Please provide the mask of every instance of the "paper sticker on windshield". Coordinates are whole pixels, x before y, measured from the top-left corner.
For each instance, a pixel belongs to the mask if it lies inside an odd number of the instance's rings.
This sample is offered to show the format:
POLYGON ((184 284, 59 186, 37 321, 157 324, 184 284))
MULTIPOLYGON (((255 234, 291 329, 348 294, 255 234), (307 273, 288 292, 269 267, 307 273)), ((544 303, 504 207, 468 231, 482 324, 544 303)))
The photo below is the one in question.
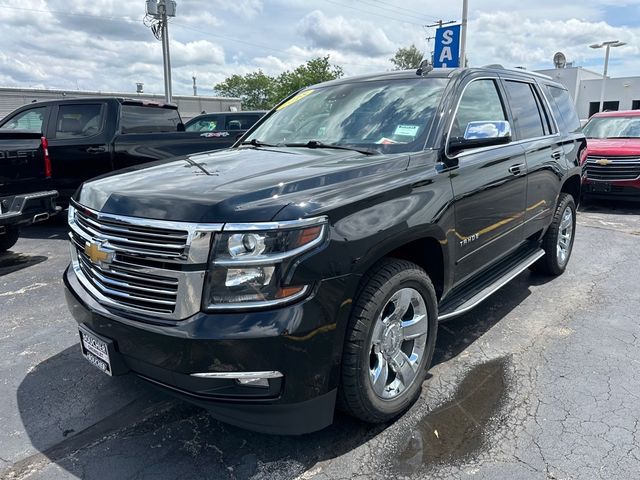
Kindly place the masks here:
POLYGON ((395 131, 394 130, 394 135, 411 136, 415 137, 417 134, 420 127, 417 125, 409 125, 405 124, 403 125, 398 125, 395 131))
POLYGON ((301 92, 290 99, 279 106, 278 106, 276 110, 278 111, 287 107, 294 103, 295 103, 313 93, 315 91, 312 89, 308 90, 306 90, 301 92))

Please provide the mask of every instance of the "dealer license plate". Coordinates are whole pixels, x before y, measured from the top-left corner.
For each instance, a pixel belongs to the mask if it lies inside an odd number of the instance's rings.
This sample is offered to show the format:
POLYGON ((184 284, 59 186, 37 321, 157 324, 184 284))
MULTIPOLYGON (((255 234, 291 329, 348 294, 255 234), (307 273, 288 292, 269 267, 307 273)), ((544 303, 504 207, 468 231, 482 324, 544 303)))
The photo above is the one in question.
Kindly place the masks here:
POLYGON ((83 328, 79 328, 81 350, 84 357, 92 364, 109 375, 112 375, 112 371, 109 353, 108 344, 83 328))
POLYGON ((606 182, 598 182, 593 184, 592 183, 591 188, 594 193, 607 193, 611 192, 611 184, 606 182))

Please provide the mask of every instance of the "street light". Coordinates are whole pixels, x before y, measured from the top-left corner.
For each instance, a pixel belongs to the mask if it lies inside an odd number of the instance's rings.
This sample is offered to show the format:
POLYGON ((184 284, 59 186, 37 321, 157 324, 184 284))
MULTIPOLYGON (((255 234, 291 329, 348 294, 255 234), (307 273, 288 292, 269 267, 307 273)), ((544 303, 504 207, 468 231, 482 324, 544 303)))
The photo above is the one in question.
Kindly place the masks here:
POLYGON ((618 47, 626 45, 626 43, 617 40, 613 41, 609 41, 603 42, 599 44, 594 44, 590 45, 590 48, 597 49, 601 48, 606 47, 604 66, 603 78, 601 86, 601 93, 600 98, 599 111, 603 111, 604 98, 605 92, 605 87, 607 75, 610 50, 611 47, 618 47))

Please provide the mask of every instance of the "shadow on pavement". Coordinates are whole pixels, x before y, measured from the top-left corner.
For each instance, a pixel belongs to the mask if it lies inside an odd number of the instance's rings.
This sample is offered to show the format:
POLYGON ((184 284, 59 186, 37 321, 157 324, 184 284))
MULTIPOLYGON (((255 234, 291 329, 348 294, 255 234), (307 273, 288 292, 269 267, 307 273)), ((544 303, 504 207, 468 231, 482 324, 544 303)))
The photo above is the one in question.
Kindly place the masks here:
POLYGON ((26 255, 9 250, 11 251, 0 253, 0 277, 8 274, 37 264, 46 261, 48 257, 37 255, 26 255))
MULTIPOLYGON (((42 470, 50 462, 78 477, 88 479, 158 478, 243 479, 255 476, 259 478, 295 478, 324 460, 340 457, 384 433, 387 425, 368 425, 337 412, 334 424, 323 431, 298 437, 273 436, 254 433, 218 422, 200 408, 175 400, 133 376, 109 378, 82 359, 77 344, 42 362, 24 378, 18 389, 17 400, 22 422, 32 444, 39 452, 14 464, 9 471, 1 472, 6 476, 20 476, 31 470, 42 470)), ((463 396, 480 405, 481 411, 475 410, 468 403, 459 405, 478 415, 479 419, 474 425, 466 424, 445 406, 425 415, 416 427, 407 433, 405 455, 388 468, 412 469, 412 465, 441 461, 479 447, 478 440, 463 440, 470 427, 479 435, 483 429, 482 419, 492 414, 504 392, 499 388, 501 363, 471 371, 460 387, 463 396), (459 441, 436 452, 431 444, 435 424, 459 441)), ((440 364, 457 355, 498 322, 529 295, 530 275, 523 274, 474 311, 440 326, 435 362, 440 364)))
POLYGON ((21 229, 20 234, 20 238, 36 239, 59 240, 67 240, 68 227, 65 225, 46 222, 46 223, 36 225, 21 229))
POLYGON ((609 213, 624 215, 638 215, 640 212, 640 195, 637 202, 611 199, 583 199, 579 208, 579 212, 600 213, 604 214, 609 213))

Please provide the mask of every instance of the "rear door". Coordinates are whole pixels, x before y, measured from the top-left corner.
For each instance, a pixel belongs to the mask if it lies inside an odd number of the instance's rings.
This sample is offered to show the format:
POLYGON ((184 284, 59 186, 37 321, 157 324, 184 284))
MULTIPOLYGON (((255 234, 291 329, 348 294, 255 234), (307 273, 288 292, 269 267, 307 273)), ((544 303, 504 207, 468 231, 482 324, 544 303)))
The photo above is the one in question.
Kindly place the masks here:
POLYGON ((516 139, 520 142, 525 151, 526 167, 527 172, 526 205, 524 217, 524 238, 529 237, 543 230, 548 224, 554 209, 564 172, 564 158, 557 127, 551 116, 548 105, 537 84, 531 81, 507 78, 503 80, 514 122, 516 139))
POLYGON ((44 190, 51 188, 46 181, 44 159, 41 144, 42 133, 50 112, 50 106, 40 106, 32 108, 23 109, 8 117, 0 126, 0 196, 21 194, 44 190))
MULTIPOLYGON (((467 150, 457 155, 458 168, 451 171, 450 175, 454 196, 456 244, 454 248, 456 260, 455 283, 460 283, 519 246, 523 239, 522 228, 526 194, 526 170, 524 152, 521 145, 513 142, 505 145, 467 150)), ((499 121, 510 120, 503 93, 497 78, 479 78, 473 80, 465 86, 453 119, 449 137, 461 137, 470 121, 499 121)))
POLYGON ((51 120, 47 133, 49 140, 49 152, 51 159, 53 176, 56 187, 62 199, 69 198, 83 181, 103 174, 112 170, 111 155, 105 131, 107 108, 106 102, 93 102, 63 103, 54 107, 51 116, 51 120))

